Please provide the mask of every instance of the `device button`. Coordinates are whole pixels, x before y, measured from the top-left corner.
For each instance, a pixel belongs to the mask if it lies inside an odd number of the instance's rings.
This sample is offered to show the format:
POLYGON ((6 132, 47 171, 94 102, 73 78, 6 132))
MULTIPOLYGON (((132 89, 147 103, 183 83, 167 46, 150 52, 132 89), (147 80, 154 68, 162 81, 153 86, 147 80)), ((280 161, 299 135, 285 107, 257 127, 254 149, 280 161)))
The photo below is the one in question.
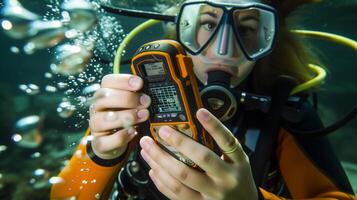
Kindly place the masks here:
POLYGON ((181 77, 185 78, 189 75, 188 74, 186 67, 187 67, 185 59, 187 57, 182 55, 177 55, 176 57, 178 61, 179 65, 179 69, 181 74, 181 77))
POLYGON ((181 114, 180 113, 179 117, 182 121, 186 121, 186 119, 185 115, 181 114))
POLYGON ((151 47, 151 45, 147 45, 145 48, 145 50, 149 50, 151 47))
POLYGON ((193 66, 192 59, 191 58, 187 56, 183 56, 183 60, 185 64, 186 68, 191 68, 192 70, 193 66))
POLYGON ((154 47, 156 49, 160 47, 160 44, 155 44, 154 47))

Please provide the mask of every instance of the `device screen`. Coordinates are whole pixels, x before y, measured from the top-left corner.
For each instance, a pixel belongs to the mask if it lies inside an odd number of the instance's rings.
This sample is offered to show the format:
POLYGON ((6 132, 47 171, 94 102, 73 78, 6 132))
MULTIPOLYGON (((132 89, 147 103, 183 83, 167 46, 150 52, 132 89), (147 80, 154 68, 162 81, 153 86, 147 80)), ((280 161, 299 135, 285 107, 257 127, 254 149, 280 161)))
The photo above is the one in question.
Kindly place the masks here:
POLYGON ((149 76, 164 75, 165 73, 164 69, 163 62, 155 62, 153 63, 145 63, 144 66, 146 75, 149 76))
POLYGON ((152 98, 153 102, 152 105, 154 106, 154 110, 158 113, 165 112, 178 112, 182 111, 182 110, 178 95, 174 86, 173 85, 169 85, 167 86, 151 88, 150 89, 150 94, 152 98))

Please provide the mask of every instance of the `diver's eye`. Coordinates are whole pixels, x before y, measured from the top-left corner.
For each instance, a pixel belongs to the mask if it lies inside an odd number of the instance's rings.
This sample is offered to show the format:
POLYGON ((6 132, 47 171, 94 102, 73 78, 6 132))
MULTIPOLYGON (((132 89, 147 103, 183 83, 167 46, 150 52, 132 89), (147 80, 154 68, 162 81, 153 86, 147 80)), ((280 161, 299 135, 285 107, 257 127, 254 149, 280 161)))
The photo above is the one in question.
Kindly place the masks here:
POLYGON ((249 26, 240 26, 239 28, 238 26, 238 31, 240 36, 243 37, 251 37, 256 35, 257 31, 257 29, 249 26))
POLYGON ((213 31, 216 26, 216 24, 212 22, 202 22, 201 25, 206 31, 213 31))

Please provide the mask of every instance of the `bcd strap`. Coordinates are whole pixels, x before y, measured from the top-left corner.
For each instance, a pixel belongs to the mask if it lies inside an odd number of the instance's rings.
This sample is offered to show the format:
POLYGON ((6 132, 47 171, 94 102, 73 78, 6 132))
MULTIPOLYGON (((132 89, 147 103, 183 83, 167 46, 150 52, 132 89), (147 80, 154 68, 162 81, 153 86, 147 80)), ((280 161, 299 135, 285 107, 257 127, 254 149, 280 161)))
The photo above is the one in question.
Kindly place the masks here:
POLYGON ((250 159, 251 166, 254 179, 257 186, 261 186, 263 183, 269 169, 271 159, 274 151, 275 151, 276 141, 281 120, 281 113, 284 107, 293 88, 297 85, 297 82, 293 77, 283 75, 278 78, 274 84, 272 95, 272 101, 271 108, 269 112, 263 120, 263 122, 260 136, 257 143, 255 151, 252 155, 250 159))

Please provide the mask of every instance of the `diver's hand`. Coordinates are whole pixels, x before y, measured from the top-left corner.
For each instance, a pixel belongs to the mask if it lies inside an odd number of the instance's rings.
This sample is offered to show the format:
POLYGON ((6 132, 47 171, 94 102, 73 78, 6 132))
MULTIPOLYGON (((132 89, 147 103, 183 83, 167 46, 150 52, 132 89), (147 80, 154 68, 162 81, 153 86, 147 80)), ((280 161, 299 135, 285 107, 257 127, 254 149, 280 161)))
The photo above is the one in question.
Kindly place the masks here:
POLYGON ((148 119, 149 115, 148 107, 151 102, 150 98, 148 95, 135 92, 141 89, 143 85, 143 81, 140 77, 128 74, 110 74, 103 77, 100 89, 95 92, 93 99, 93 103, 90 108, 90 118, 89 123, 92 136, 93 136, 92 145, 93 150, 96 155, 104 159, 110 159, 115 158, 121 155, 125 152, 128 143, 134 138, 137 133, 133 125, 143 122, 148 119))
POLYGON ((219 199, 230 200, 228 199, 251 200, 258 199, 258 193, 252 175, 248 157, 242 149, 238 141, 226 127, 215 117, 205 109, 200 109, 196 115, 200 122, 215 140, 223 152, 231 151, 221 158, 206 147, 189 138, 169 127, 162 127, 159 131, 160 137, 196 163, 204 172, 193 169, 171 156, 154 143, 152 139, 146 136, 139 141, 142 148, 141 154, 151 168, 149 174, 158 189, 166 196, 171 199, 193 199, 197 200, 208 199, 219 199))

